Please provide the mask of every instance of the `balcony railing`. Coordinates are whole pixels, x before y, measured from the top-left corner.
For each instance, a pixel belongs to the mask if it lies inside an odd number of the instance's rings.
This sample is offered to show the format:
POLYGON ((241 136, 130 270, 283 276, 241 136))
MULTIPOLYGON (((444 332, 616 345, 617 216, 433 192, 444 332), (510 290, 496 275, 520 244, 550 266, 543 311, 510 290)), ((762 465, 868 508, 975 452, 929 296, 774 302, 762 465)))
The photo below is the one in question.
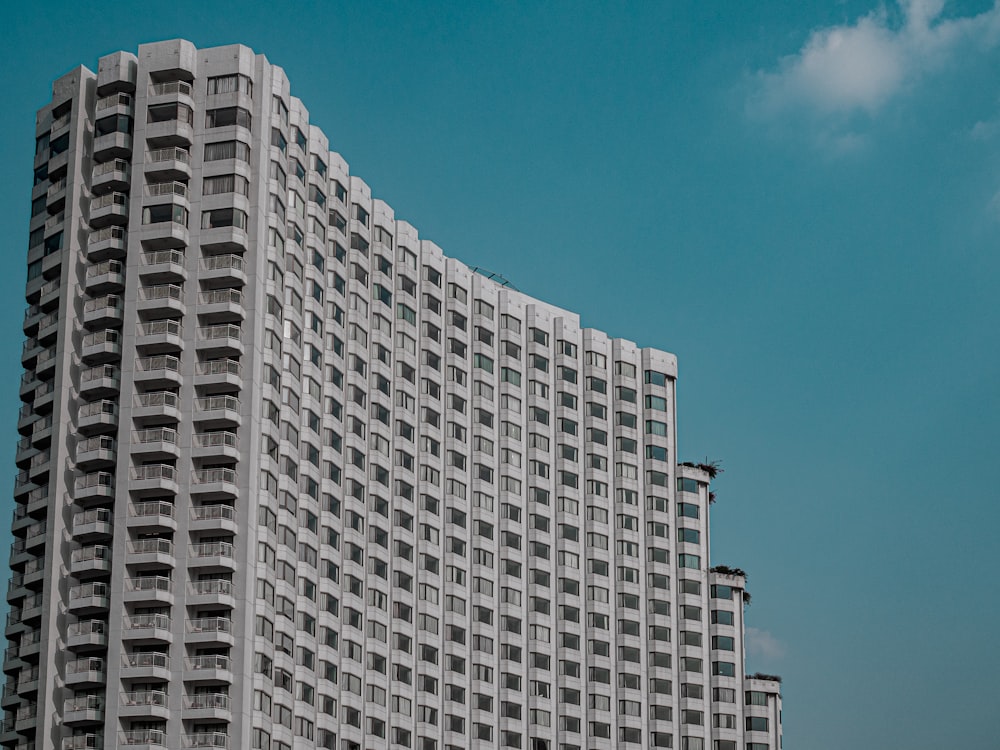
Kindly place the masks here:
POLYGON ((139 576, 126 579, 128 590, 133 591, 161 591, 168 592, 171 590, 172 582, 170 578, 165 576, 139 576))
POLYGON ((167 704, 167 692, 156 690, 141 690, 121 693, 122 706, 156 706, 165 707, 167 704))
POLYGON ((239 411, 240 401, 237 397, 226 395, 206 397, 196 399, 196 409, 199 411, 211 411, 225 409, 235 411, 239 411))
POLYGON ((85 711, 103 711, 105 707, 105 701, 103 696, 95 695, 83 695, 65 699, 63 706, 63 713, 85 711))
POLYGON ((158 652, 131 652, 122 655, 122 666, 128 668, 169 668, 170 659, 168 653, 158 652))
MULTIPOLYGON (((144 539, 131 540, 129 543, 129 551, 134 554, 160 554, 173 555, 174 545, 172 541, 168 539, 158 538, 146 538, 144 539)), ((146 580, 144 579, 135 579, 138 580, 146 580)))
POLYGON ((169 181, 171 182, 153 183, 146 185, 146 194, 151 197, 161 196, 165 195, 185 197, 187 196, 188 189, 185 183, 178 181, 169 181))
POLYGON ((142 323, 139 324, 138 329, 139 334, 145 336, 168 335, 179 336, 181 332, 181 324, 176 320, 159 320, 142 323))
POLYGON ((226 542, 208 542, 206 543, 199 543, 191 545, 191 556, 196 558, 217 557, 233 558, 233 544, 226 542))
POLYGON ((195 447, 207 448, 216 447, 225 447, 236 448, 238 445, 238 438, 237 434, 229 431, 220 431, 218 432, 196 433, 194 436, 194 441, 195 447))
POLYGON ((187 150, 177 147, 169 147, 150 151, 148 161, 152 163, 157 163, 167 161, 177 161, 187 164, 190 160, 190 154, 187 150))
POLYGON ((101 545, 93 545, 75 549, 72 553, 72 562, 77 563, 98 560, 111 560, 111 548, 101 545))
POLYGON ((126 229, 116 226, 112 226, 103 228, 97 231, 91 232, 88 241, 89 244, 95 244, 101 242, 112 240, 119 240, 124 241, 126 238, 126 229))
POLYGON ((159 284, 161 285, 144 286, 139 289, 139 298, 148 301, 160 300, 165 299, 180 300, 182 296, 182 289, 179 285, 173 284, 159 284))
POLYGON ((199 327, 197 331, 199 340, 215 340, 229 338, 239 340, 241 337, 241 326, 233 324, 221 324, 209 326, 199 327))
POLYGON ((215 617, 193 619, 189 621, 189 632, 194 633, 224 633, 228 634, 232 632, 232 622, 229 618, 215 617))
POLYGON ((86 275, 88 279, 108 274, 121 274, 125 266, 119 261, 115 260, 106 260, 88 267, 86 275))
MULTIPOLYGON (((161 443, 177 444, 177 430, 165 427, 157 427, 155 428, 147 428, 133 432, 133 442, 138 444, 161 443)), ((154 356, 146 359, 156 359, 154 356)))
POLYGON ((126 159, 115 158, 106 162, 95 164, 93 171, 93 177, 99 177, 109 173, 120 172, 126 172, 129 168, 129 163, 126 159))
POLYGON ((188 697, 187 702, 188 707, 192 709, 214 709, 229 710, 231 704, 230 700, 230 696, 224 693, 196 693, 188 697))
POLYGON ((94 635, 105 635, 107 631, 107 623, 102 620, 85 620, 68 624, 68 636, 75 637, 94 635))
POLYGON ((244 261, 242 256, 235 254, 225 254, 206 257, 201 260, 201 269, 207 271, 232 269, 243 272, 244 268, 244 261))
POLYGON ((130 106, 132 102, 132 95, 122 92, 118 92, 98 99, 96 105, 96 110, 98 111, 112 107, 121 106, 130 106))
POLYGON ((156 407, 163 406, 176 408, 180 402, 177 394, 169 391, 156 391, 143 394, 136 394, 135 399, 135 405, 138 407, 156 407))
POLYGON ((96 597, 107 597, 109 594, 108 584, 101 582, 90 582, 74 586, 70 588, 70 600, 96 597))
POLYGON ((228 670, 230 667, 230 660, 228 656, 212 654, 210 655, 199 655, 186 658, 187 668, 191 670, 211 669, 228 670))
POLYGON ((67 674, 78 674, 88 672, 99 672, 103 673, 105 670, 105 659, 97 657, 87 657, 68 662, 66 666, 66 670, 67 674))
POLYGON ((147 464, 133 467, 132 472, 132 479, 138 481, 160 479, 168 481, 176 481, 176 468, 168 464, 147 464))
POLYGON ((98 416, 104 414, 112 415, 117 414, 117 405, 114 401, 107 399, 97 401, 84 403, 79 408, 78 414, 80 418, 98 416))
POLYGON ((171 81, 167 82, 154 83, 150 84, 149 93, 156 96, 171 94, 181 94, 190 96, 192 91, 192 87, 190 83, 183 81, 171 81))
POLYGON ((199 300, 200 304, 208 305, 213 304, 229 304, 242 305, 243 299, 242 291, 236 289, 225 288, 201 292, 199 296, 199 300))
POLYGON ((214 579, 212 580, 206 580, 192 581, 190 585, 191 590, 194 595, 209 596, 214 595, 233 596, 233 582, 225 579, 214 579))
POLYGON ((235 469, 226 468, 214 468, 210 469, 199 469, 194 471, 192 479, 194 484, 202 484, 223 482, 230 483, 236 483, 237 477, 235 469))
POLYGON ((120 732, 120 744, 128 746, 139 745, 160 746, 167 747, 167 736, 165 731, 157 729, 132 729, 120 732))
POLYGON ((225 375, 230 375, 241 376, 242 369, 238 360, 228 359, 217 359, 199 362, 196 365, 196 374, 202 376, 225 375))
POLYGON ((125 630, 144 630, 148 629, 169 630, 171 623, 171 619, 168 615, 162 614, 134 614, 125 618, 124 624, 125 630))
POLYGON ((174 518, 174 507, 172 503, 161 501, 135 502, 132 507, 134 516, 139 517, 157 517, 174 518))
POLYGON ((214 505, 193 506, 192 511, 194 519, 199 521, 218 520, 235 520, 235 509, 230 505, 212 504, 214 505))

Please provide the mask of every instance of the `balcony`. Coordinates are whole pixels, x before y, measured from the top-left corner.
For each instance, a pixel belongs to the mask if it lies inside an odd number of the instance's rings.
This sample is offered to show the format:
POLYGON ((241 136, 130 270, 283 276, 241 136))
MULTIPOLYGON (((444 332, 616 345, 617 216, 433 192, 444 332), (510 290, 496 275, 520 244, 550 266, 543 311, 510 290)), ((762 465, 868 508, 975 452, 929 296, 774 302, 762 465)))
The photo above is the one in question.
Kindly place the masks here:
POLYGON ((220 732, 198 732, 184 735, 184 748, 202 748, 208 750, 226 750, 230 747, 228 734, 220 732))
POLYGON ((178 457, 180 452, 177 442, 177 430, 167 427, 156 427, 133 431, 130 449, 133 456, 144 460, 163 459, 174 459, 178 457))
POLYGON ((229 392, 242 387, 242 370, 239 360, 228 358, 222 358, 197 362, 195 370, 195 385, 201 393, 211 393, 221 391, 229 392))
POLYGON ((188 276, 184 266, 185 258, 183 251, 174 249, 148 251, 143 253, 139 273, 144 280, 154 284, 172 282, 183 283, 188 276))
POLYGON ((242 331, 240 325, 227 323, 199 327, 197 331, 197 345, 199 354, 212 358, 231 357, 241 356, 244 352, 244 346, 242 342, 242 331))
POLYGON ((116 454, 116 439, 110 436, 104 435, 80 439, 76 446, 76 462, 77 466, 84 469, 107 468, 114 465, 116 454))
MULTIPOLYGON (((162 121, 147 122, 145 133, 147 143, 158 148, 175 147, 189 149, 194 140, 194 132, 193 123, 187 119, 167 119, 162 121)), ((189 108, 186 113, 190 114, 191 110, 189 108)), ((185 112, 177 112, 179 116, 185 112)))
MULTIPOLYGON (((33 366, 36 376, 46 378, 54 369, 57 359, 57 354, 54 347, 41 350, 38 355, 33 366)), ((36 393, 36 399, 39 394, 36 393)))
POLYGON ((227 459, 236 460, 239 456, 239 446, 237 433, 230 431, 215 431, 213 432, 199 432, 194 434, 192 455, 197 458, 214 460, 219 459, 227 459))
POLYGON ((109 590, 107 584, 102 582, 90 582, 76 585, 70 587, 68 610, 79 617, 107 612, 109 607, 109 590))
POLYGON ((107 399, 82 404, 79 408, 77 423, 78 430, 84 434, 92 434, 100 432, 107 432, 118 427, 118 407, 117 402, 107 399))
POLYGON ((235 588, 231 580, 221 579, 191 581, 188 586, 188 595, 187 602, 188 606, 212 606, 221 605, 231 609, 235 607, 235 588))
POLYGON ((125 287, 124 266, 119 260, 106 260, 88 267, 86 276, 85 287, 88 294, 98 295, 110 292, 121 292, 125 287))
POLYGON ((15 716, 15 730, 19 732, 25 733, 32 730, 36 727, 38 712, 37 703, 32 702, 26 705, 23 705, 17 709, 15 716))
POLYGON ((23 539, 15 540, 22 542, 26 550, 33 552, 33 548, 44 543, 48 529, 47 522, 43 520, 32 524, 25 528, 23 539))
POLYGON ((122 654, 122 666, 121 675, 122 679, 145 680, 153 679, 166 681, 170 680, 170 660, 168 654, 164 652, 134 652, 122 654))
POLYGON ((95 111, 95 117, 102 117, 114 114, 120 114, 128 116, 134 116, 134 99, 131 94, 123 92, 116 92, 106 96, 102 97, 97 100, 95 111))
POLYGON ((188 227, 189 213, 187 200, 172 196, 173 202, 148 205, 143 207, 142 224, 138 229, 141 243, 146 250, 156 250, 183 247, 189 245, 189 232, 188 227))
POLYGON ((61 212, 64 210, 68 180, 65 175, 59 179, 51 183, 46 192, 46 208, 50 214, 61 212))
POLYGON ((243 305, 243 294, 240 289, 223 288, 200 292, 198 314, 203 321, 208 323, 229 322, 239 323, 245 318, 245 312, 243 305))
POLYGON ((189 619, 187 629, 186 643, 208 644, 234 646, 236 641, 232 631, 232 622, 229 618, 215 617, 189 619))
POLYGON ((137 750, 151 750, 169 747, 166 734, 163 730, 155 729, 136 729, 119 732, 119 747, 128 747, 137 750))
POLYGON ((217 531, 235 534, 238 530, 236 520, 236 512, 234 506, 221 504, 195 505, 191 510, 192 519, 189 527, 191 531, 217 531))
POLYGON ((233 572, 236 568, 233 545, 228 542, 204 542, 190 545, 188 564, 190 568, 209 569, 219 569, 233 572))
POLYGON ((147 318, 176 317, 182 316, 186 309, 183 300, 183 290, 181 286, 174 284, 160 284, 162 285, 144 286, 140 287, 137 308, 138 312, 147 318))
POLYGON ((228 254, 214 255, 202 258, 200 262, 199 279, 204 286, 217 288, 222 287, 244 286, 247 280, 243 256, 233 253, 228 254))
POLYGON ((20 659, 36 662, 41 650, 41 630, 37 629, 23 634, 20 638, 18 648, 20 659))
POLYGON ((174 180, 187 180, 191 178, 190 155, 188 149, 174 148, 155 149, 150 151, 145 166, 147 176, 155 178, 155 181, 174 180))
POLYGON ((140 603, 151 606, 156 603, 167 604, 173 604, 174 598, 172 591, 172 582, 169 577, 157 575, 148 575, 127 578, 125 584, 124 601, 132 603, 140 603))
POLYGON ((159 569, 175 567, 174 545, 171 540, 163 538, 142 538, 128 541, 128 552, 125 563, 135 569, 146 568, 154 568, 159 569))
POLYGON ((113 533, 113 512, 107 508, 93 508, 88 510, 77 512, 73 517, 72 531, 74 540, 82 542, 91 541, 97 539, 110 538, 113 533))
POLYGON ((148 644, 159 642, 171 643, 173 639, 171 631, 171 621, 169 616, 162 614, 134 614, 123 617, 123 639, 136 642, 144 642, 148 644))
POLYGON ((81 358, 85 364, 91 365, 120 360, 122 345, 120 332, 115 329, 106 329, 86 334, 82 340, 81 358))
POLYGON ((105 701, 103 696, 86 694, 66 699, 63 704, 63 724, 69 726, 93 723, 104 724, 105 712, 105 701))
POLYGON ((111 566, 111 548, 103 545, 90 545, 74 549, 71 556, 70 573, 79 577, 91 576, 97 574, 105 574, 110 572, 111 566))
POLYGON ((104 295, 96 298, 87 299, 84 305, 83 318, 84 325, 91 330, 101 328, 120 327, 123 317, 123 299, 118 295, 104 295))
POLYGON ((93 158, 97 161, 106 161, 117 158, 127 159, 131 156, 133 141, 131 134, 116 131, 105 135, 96 136, 93 141, 93 158))
POLYGON ((135 394, 133 402, 133 418, 145 425, 153 426, 169 423, 176 423, 180 421, 181 415, 179 398, 177 394, 169 391, 154 391, 149 393, 135 394))
POLYGON ((121 384, 119 367, 111 364, 102 364, 83 370, 80 375, 80 394, 89 399, 106 398, 114 397, 119 393, 121 384))
POLYGON ((242 420, 239 411, 241 402, 234 396, 222 395, 197 398, 195 404, 194 420, 204 428, 212 429, 219 428, 235 428, 240 426, 242 420))
POLYGON ((33 693, 37 692, 40 673, 39 668, 36 666, 29 669, 23 670, 18 674, 16 682, 16 691, 23 696, 26 693, 33 693))
POLYGON ((234 500, 238 497, 237 474, 233 468, 207 468, 205 469, 197 469, 193 472, 190 490, 192 498, 196 497, 202 500, 234 500))
POLYGON ((49 346, 54 343, 54 340, 57 335, 59 326, 59 315, 58 311, 53 311, 43 316, 38 322, 38 329, 37 338, 39 343, 43 346, 49 346))
POLYGON ((82 687, 97 687, 104 684, 106 679, 106 670, 105 659, 97 657, 87 657, 66 662, 66 670, 65 682, 67 686, 82 687))
POLYGON ((74 651, 89 649, 107 648, 107 624, 104 620, 94 619, 87 619, 68 624, 66 647, 74 651))
POLYGON ((94 193, 99 193, 111 191, 125 191, 129 189, 130 183, 130 166, 128 161, 124 159, 112 159, 112 160, 94 165, 92 176, 91 188, 94 193))
POLYGON ((231 701, 228 694, 219 692, 202 692, 186 696, 184 700, 185 711, 184 715, 185 719, 205 721, 231 721, 231 701))
POLYGON ((47 476, 50 469, 51 457, 51 453, 50 449, 46 449, 37 453, 29 459, 28 473, 29 477, 32 482, 44 484, 47 483, 47 476))
POLYGON ((234 679, 231 669, 231 663, 229 657, 221 655, 202 655, 185 658, 184 682, 196 682, 222 684, 232 684, 234 679))
POLYGON ((124 691, 120 695, 120 706, 119 715, 123 717, 135 718, 145 718, 165 720, 169 718, 169 710, 167 706, 168 695, 165 691, 157 690, 124 691))
POLYGON ((38 303, 42 310, 48 310, 56 306, 59 301, 61 286, 61 278, 54 278, 42 284, 39 290, 39 296, 38 303))
POLYGON ((179 490, 175 468, 170 464, 155 463, 132 467, 129 490, 133 497, 139 498, 143 497, 156 496, 162 497, 166 494, 176 495, 179 490))
POLYGON ((167 707, 167 694, 162 690, 131 690, 121 694, 121 709, 118 716, 127 716, 131 718, 147 718, 166 719, 170 718, 170 711, 167 707))
POLYGON ((122 226, 128 224, 129 196, 124 192, 111 192, 91 198, 89 223, 92 228, 99 229, 113 225, 122 226))
POLYGON ((83 504, 93 504, 113 500, 115 493, 115 477, 111 472, 103 471, 90 472, 76 478, 74 485, 74 501, 83 504))
POLYGON ((167 352, 176 352, 183 349, 182 328, 180 321, 172 319, 162 319, 138 323, 136 347, 144 354, 157 354, 167 352))
POLYGON ((88 260, 92 262, 98 262, 110 259, 120 259, 125 256, 127 247, 127 232, 125 228, 120 226, 109 226, 99 230, 91 232, 86 250, 88 260))
POLYGON ((132 503, 129 507, 129 514, 127 520, 127 527, 131 529, 142 529, 145 533, 168 532, 177 530, 177 523, 175 519, 175 509, 172 503, 161 501, 145 501, 132 503))
MULTIPOLYGON (((85 734, 73 735, 62 740, 61 750, 93 750, 104 746, 104 735, 101 733, 87 733, 85 734)), ((35 750, 35 746, 33 742, 32 744, 24 750, 35 750)), ((14 750, 21 750, 19 746, 14 750)))

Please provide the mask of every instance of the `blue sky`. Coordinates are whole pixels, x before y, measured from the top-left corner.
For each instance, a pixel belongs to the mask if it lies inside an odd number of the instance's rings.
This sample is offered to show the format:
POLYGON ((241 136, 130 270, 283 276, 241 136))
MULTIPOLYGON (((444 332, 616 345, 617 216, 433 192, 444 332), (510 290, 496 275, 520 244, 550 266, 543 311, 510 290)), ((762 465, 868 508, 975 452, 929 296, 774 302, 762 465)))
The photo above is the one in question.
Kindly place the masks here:
POLYGON ((134 11, 81 3, 21 3, 6 12, 4 139, 0 209, 10 248, 0 275, 0 374, 10 386, 0 400, 0 448, 12 486, 34 110, 47 101, 50 81, 81 62, 93 68, 102 54, 165 38, 186 37, 201 47, 242 41, 281 66, 332 144, 381 197, 449 254, 504 273, 523 291, 582 313, 584 323, 679 355, 680 459, 718 459, 724 467, 713 517, 713 561, 746 568, 752 594, 749 668, 785 676, 785 750, 996 747, 995 707, 1000 656, 994 634, 1000 599, 993 573, 1000 505, 992 480, 1000 419, 1000 259, 1000 7, 987 2, 829 2, 301 3, 220 4, 179 0, 134 11))

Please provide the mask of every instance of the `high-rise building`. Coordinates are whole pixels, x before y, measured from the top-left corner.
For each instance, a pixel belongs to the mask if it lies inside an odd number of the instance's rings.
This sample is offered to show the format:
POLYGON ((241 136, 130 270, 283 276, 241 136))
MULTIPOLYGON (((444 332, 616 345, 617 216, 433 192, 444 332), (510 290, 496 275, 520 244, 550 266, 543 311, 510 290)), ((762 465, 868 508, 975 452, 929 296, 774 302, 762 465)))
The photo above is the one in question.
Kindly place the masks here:
POLYGON ((579 316, 540 301, 441 253, 349 171, 275 65, 241 45, 198 50, 187 41, 166 41, 101 58, 96 75, 82 66, 55 81, 51 103, 38 111, 31 209, 13 534, 0 746, 22 750, 228 748, 232 750, 415 748, 779 750, 781 697, 776 679, 744 676, 744 577, 739 570, 709 568, 709 474, 676 461, 675 357, 580 326, 579 316))

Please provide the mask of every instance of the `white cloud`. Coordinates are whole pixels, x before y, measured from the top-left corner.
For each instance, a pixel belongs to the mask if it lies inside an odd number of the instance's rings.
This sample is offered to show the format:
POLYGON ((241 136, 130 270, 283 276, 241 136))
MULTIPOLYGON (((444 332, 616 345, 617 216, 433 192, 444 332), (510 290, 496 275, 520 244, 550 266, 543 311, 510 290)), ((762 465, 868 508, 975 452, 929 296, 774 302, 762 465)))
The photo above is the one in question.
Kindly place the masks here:
POLYGON ((842 120, 858 115, 874 115, 890 100, 913 85, 922 75, 940 69, 955 55, 977 48, 988 49, 1000 42, 1000 0, 980 15, 954 18, 942 16, 946 0, 901 0, 899 7, 875 11, 849 24, 814 30, 799 52, 781 60, 774 70, 757 72, 749 105, 752 114, 769 119, 783 119, 789 115, 807 114, 822 120, 842 120))
POLYGON ((749 655, 768 660, 781 659, 785 654, 785 646, 768 631, 748 626, 745 631, 746 648, 749 655))

